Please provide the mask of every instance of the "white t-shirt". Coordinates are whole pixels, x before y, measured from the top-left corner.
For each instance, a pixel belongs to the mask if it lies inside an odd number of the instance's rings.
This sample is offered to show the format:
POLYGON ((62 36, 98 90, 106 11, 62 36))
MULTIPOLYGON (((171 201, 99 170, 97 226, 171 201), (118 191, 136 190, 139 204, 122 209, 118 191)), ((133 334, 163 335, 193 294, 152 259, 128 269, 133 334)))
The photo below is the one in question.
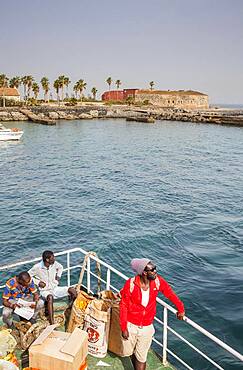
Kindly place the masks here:
POLYGON ((146 290, 141 289, 142 295, 142 301, 141 303, 145 308, 148 304, 149 300, 150 288, 147 289, 149 290, 144 291, 146 290))
POLYGON ((41 262, 40 262, 36 264, 28 271, 31 276, 33 279, 35 284, 38 286, 39 282, 42 281, 47 285, 43 288, 39 288, 40 291, 45 291, 55 289, 58 285, 58 280, 57 282, 56 277, 57 275, 60 279, 61 278, 63 270, 63 266, 55 260, 54 264, 50 265, 49 268, 45 267, 45 266, 42 260, 41 262))

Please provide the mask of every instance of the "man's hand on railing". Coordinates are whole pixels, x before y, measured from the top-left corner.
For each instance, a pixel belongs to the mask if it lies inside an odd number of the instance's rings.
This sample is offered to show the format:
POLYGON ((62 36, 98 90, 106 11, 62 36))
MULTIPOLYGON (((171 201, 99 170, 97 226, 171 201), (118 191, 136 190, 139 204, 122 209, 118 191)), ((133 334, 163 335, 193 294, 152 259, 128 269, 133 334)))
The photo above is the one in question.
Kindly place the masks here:
POLYGON ((176 313, 177 319, 182 320, 184 319, 185 313, 186 312, 182 312, 180 313, 178 312, 176 313))

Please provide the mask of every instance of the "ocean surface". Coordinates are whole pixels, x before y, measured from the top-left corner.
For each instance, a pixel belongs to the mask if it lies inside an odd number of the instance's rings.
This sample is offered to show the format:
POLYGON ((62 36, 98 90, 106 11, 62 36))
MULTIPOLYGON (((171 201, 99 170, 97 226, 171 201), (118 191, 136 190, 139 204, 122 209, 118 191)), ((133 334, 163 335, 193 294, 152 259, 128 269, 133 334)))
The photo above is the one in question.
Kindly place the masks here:
MULTIPOLYGON (((2 264, 38 257, 44 249, 59 251, 77 246, 97 252, 100 258, 109 262, 127 275, 132 275, 129 265, 131 258, 145 256, 150 258, 156 263, 159 272, 171 285, 185 303, 187 316, 243 354, 243 132, 243 128, 191 123, 159 122, 154 125, 116 120, 62 121, 55 126, 44 126, 26 122, 6 123, 7 127, 19 127, 25 131, 20 142, 0 142, 0 255, 2 264)), ((211 346, 206 337, 199 337, 187 324, 171 319, 170 324, 202 349, 207 351, 216 360, 223 359, 222 367, 231 370, 242 369, 242 364, 219 350, 217 345, 211 346)), ((169 345, 196 369, 214 369, 209 365, 170 335, 169 345)))

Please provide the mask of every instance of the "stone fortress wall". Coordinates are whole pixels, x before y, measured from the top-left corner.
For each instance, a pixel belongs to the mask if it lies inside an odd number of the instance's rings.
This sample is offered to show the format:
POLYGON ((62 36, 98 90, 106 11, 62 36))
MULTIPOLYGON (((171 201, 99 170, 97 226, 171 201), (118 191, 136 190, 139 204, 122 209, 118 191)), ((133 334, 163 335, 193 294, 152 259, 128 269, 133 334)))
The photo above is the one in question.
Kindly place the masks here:
POLYGON ((194 109, 208 109, 209 107, 208 99, 208 95, 195 91, 165 91, 153 90, 155 91, 147 90, 137 90, 135 94, 135 102, 142 103, 147 101, 151 104, 162 107, 171 108, 194 109))

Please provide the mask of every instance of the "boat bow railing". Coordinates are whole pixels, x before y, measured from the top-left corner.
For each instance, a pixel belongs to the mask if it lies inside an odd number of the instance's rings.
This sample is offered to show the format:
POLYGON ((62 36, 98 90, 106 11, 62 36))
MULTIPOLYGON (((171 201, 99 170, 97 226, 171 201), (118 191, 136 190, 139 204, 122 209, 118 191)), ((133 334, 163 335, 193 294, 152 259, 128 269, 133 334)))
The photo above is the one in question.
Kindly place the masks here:
MULTIPOLYGON (((79 258, 87 255, 86 278, 86 284, 83 284, 87 291, 93 293, 93 285, 95 285, 94 279, 100 280, 106 290, 112 289, 113 291, 118 292, 122 286, 115 286, 119 278, 124 281, 128 279, 128 277, 119 271, 117 269, 81 248, 77 247, 61 252, 55 253, 55 256, 62 258, 66 258, 66 266, 63 271, 66 273, 67 283, 68 286, 73 285, 72 278, 74 274, 74 271, 80 270, 82 266, 82 260, 79 258), (94 269, 92 269, 91 262, 93 261, 98 262, 105 270, 105 274, 100 277, 94 269), (72 266, 72 256, 79 254, 74 260, 75 263, 72 266)), ((169 314, 176 315, 176 310, 171 306, 158 297, 157 302, 162 308, 162 317, 160 318, 156 316, 155 321, 162 326, 161 331, 157 336, 161 337, 161 341, 155 338, 153 340, 161 349, 162 361, 164 365, 168 365, 167 356, 170 355, 187 369, 193 370, 193 368, 169 348, 168 343, 168 333, 170 332, 209 362, 216 368, 223 370, 223 368, 205 353, 194 345, 182 335, 177 332, 168 325, 168 318, 169 314)), ((243 355, 238 352, 221 340, 187 317, 185 317, 184 322, 189 325, 197 331, 201 333, 237 359, 243 362, 243 355)), ((0 272, 7 272, 11 269, 18 269, 23 266, 33 265, 33 263, 40 261, 40 258, 35 258, 33 259, 19 262, 3 266, 0 267, 0 272)), ((0 284, 0 289, 3 289, 4 284, 0 284)), ((159 331, 157 327, 155 331, 159 331)))

